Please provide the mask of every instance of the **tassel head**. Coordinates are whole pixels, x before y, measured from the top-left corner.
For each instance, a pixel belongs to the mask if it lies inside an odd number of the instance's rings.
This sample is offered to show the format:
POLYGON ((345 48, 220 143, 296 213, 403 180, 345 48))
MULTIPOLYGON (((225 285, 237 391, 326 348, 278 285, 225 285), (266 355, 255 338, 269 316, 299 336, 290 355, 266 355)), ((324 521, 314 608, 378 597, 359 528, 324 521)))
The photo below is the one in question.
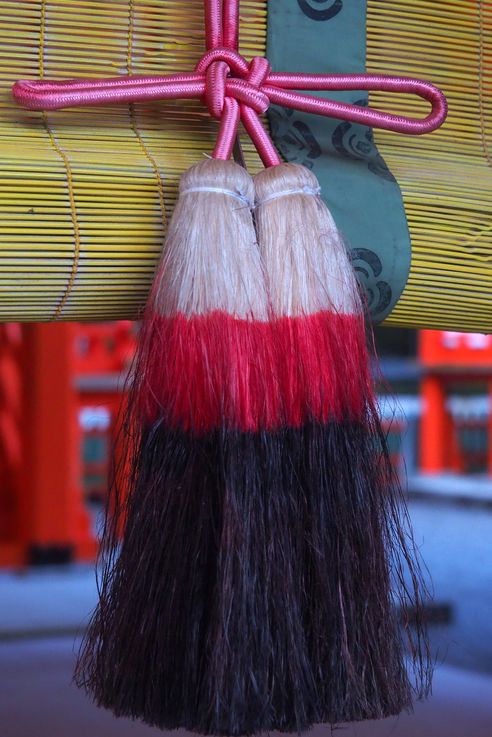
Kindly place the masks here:
POLYGON ((252 432, 275 421, 277 396, 270 386, 274 372, 264 277, 251 214, 254 198, 253 182, 246 170, 233 162, 211 159, 196 165, 183 175, 180 186, 180 195, 170 226, 162 259, 158 268, 142 335, 141 360, 138 369, 138 395, 147 419, 161 417, 166 426, 199 434, 223 428, 252 432))

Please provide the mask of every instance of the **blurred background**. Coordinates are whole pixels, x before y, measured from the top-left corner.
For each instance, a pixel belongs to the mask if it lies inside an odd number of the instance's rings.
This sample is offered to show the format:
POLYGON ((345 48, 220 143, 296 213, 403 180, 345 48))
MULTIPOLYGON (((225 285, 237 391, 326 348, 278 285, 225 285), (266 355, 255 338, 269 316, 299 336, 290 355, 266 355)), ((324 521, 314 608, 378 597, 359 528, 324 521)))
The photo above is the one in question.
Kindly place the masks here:
MULTIPOLYGON (((124 398, 123 380, 135 349, 136 325, 128 321, 92 324, 2 324, 0 332, 0 737, 62 737, 160 734, 156 731, 112 716, 94 707, 70 682, 77 644, 96 601, 94 570, 98 528, 106 496, 111 438, 118 430, 118 409, 124 398)), ((348 735, 419 737, 490 737, 492 733, 492 336, 436 331, 415 331, 386 328, 375 331, 380 363, 378 379, 381 410, 389 437, 393 462, 407 487, 416 539, 432 580, 434 599, 426 610, 437 667, 433 697, 417 707, 414 714, 380 722, 340 728, 348 735)), ((329 728, 318 727, 315 733, 329 733, 329 728)))

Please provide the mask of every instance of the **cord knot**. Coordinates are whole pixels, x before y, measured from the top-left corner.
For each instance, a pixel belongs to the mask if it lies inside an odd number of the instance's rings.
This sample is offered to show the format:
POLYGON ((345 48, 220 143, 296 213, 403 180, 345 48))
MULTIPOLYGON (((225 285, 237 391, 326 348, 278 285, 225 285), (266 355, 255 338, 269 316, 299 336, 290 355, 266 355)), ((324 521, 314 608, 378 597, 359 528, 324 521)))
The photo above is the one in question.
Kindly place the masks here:
POLYGON ((226 99, 228 98, 238 104, 244 104, 259 114, 265 113, 270 104, 268 96, 262 92, 261 87, 272 70, 267 59, 263 57, 254 57, 250 63, 234 50, 225 48, 218 48, 205 53, 196 66, 195 71, 205 76, 206 80, 204 100, 212 117, 220 120, 227 106, 226 99))

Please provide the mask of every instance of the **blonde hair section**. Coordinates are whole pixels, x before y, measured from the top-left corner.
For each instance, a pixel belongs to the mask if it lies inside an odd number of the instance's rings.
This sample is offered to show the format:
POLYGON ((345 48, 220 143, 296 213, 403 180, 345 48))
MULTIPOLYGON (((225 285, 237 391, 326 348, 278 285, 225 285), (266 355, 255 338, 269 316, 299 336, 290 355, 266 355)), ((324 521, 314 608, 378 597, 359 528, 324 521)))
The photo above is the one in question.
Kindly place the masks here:
POLYGON ((180 195, 171 221, 153 289, 154 310, 165 316, 181 313, 187 316, 202 315, 218 310, 238 318, 267 320, 266 285, 251 212, 254 195, 253 180, 245 169, 233 162, 208 159, 194 166, 181 177, 180 195))
POLYGON ((268 281, 270 303, 275 316, 297 316, 326 310, 346 314, 360 313, 362 309, 354 273, 349 260, 344 242, 328 209, 319 196, 319 184, 313 173, 305 167, 297 164, 287 163, 260 171, 255 178, 256 200, 255 214, 259 245, 268 281))

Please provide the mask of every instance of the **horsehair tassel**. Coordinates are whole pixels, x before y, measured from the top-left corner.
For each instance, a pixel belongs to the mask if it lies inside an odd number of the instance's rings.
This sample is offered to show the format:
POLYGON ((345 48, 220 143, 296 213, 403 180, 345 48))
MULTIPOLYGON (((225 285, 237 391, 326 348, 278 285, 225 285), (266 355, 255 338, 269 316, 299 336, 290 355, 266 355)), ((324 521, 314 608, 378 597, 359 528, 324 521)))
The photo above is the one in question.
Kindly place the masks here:
MULTIPOLYGON (((235 735, 256 730, 271 722, 268 681, 271 645, 264 650, 269 598, 261 585, 267 574, 266 548, 254 540, 264 519, 269 489, 264 484, 269 453, 261 441, 263 429, 279 421, 265 282, 252 217, 254 190, 252 179, 244 169, 228 160, 239 122, 239 103, 230 99, 221 113, 221 136, 212 159, 197 164, 182 176, 179 195, 143 322, 128 404, 127 464, 131 469, 127 504, 116 503, 107 519, 104 541, 105 560, 100 601, 85 640, 77 666, 77 680, 99 704, 119 715, 131 716, 162 728, 186 727, 206 733, 235 735), (119 553, 120 531, 125 529, 119 553)), ((221 13, 210 12, 206 30, 209 47, 221 42, 221 13)), ((220 62, 210 73, 224 73, 220 62)))
POLYGON ((13 87, 16 100, 32 109, 201 97, 220 125, 213 157, 186 171, 144 317, 130 387, 125 427, 122 474, 116 473, 103 534, 101 595, 78 659, 76 679, 101 706, 163 728, 185 728, 214 735, 248 735, 275 729, 300 732, 315 723, 379 718, 400 712, 428 690, 431 670, 419 613, 424 592, 400 489, 394 476, 377 411, 365 337, 363 308, 342 239, 320 195, 317 179, 304 167, 282 163, 260 117, 271 103, 415 135, 436 129, 446 117, 443 93, 425 81, 372 75, 310 75, 273 73, 267 60, 258 56, 248 63, 238 52, 239 3, 232 0, 205 0, 207 50, 192 74, 86 80, 19 82, 13 87), (298 92, 299 90, 372 89, 415 93, 432 103, 430 115, 420 121, 298 92), (254 178, 229 159, 241 120, 267 168, 254 178), (415 607, 416 633, 399 628, 395 603, 415 607), (405 665, 405 640, 409 642, 415 682, 405 665), (126 497, 121 494, 121 478, 129 468, 126 497))
POLYGON ((116 505, 106 530, 104 543, 107 554, 99 605, 88 632, 78 664, 77 679, 102 707, 167 729, 183 727, 209 734, 247 734, 276 722, 270 706, 270 679, 276 676, 272 625, 269 621, 274 601, 268 550, 276 544, 269 518, 283 509, 281 497, 275 502, 279 450, 272 448, 264 429, 278 422, 279 414, 265 284, 251 213, 255 193, 250 175, 234 162, 211 159, 193 166, 181 179, 180 192, 143 323, 128 405, 130 492, 126 506, 116 505), (122 516, 125 520, 121 551, 117 554, 122 516))
POLYGON ((319 184, 313 173, 301 165, 287 163, 264 170, 254 177, 257 201, 255 212, 258 240, 266 274, 285 427, 290 436, 289 458, 292 488, 283 492, 300 499, 298 512, 303 536, 297 545, 303 564, 299 572, 303 602, 305 657, 316 677, 316 710, 309 717, 313 720, 338 722, 381 718, 398 713, 412 703, 412 684, 420 696, 428 692, 432 669, 420 616, 422 599, 421 579, 415 557, 400 486, 391 466, 385 437, 378 415, 366 343, 363 307, 345 245, 325 204, 321 201, 319 184), (417 626, 414 634, 406 624, 401 632, 394 607, 395 600, 403 610, 411 604, 417 613, 417 626), (412 683, 404 663, 403 637, 410 644, 414 678, 412 683))

